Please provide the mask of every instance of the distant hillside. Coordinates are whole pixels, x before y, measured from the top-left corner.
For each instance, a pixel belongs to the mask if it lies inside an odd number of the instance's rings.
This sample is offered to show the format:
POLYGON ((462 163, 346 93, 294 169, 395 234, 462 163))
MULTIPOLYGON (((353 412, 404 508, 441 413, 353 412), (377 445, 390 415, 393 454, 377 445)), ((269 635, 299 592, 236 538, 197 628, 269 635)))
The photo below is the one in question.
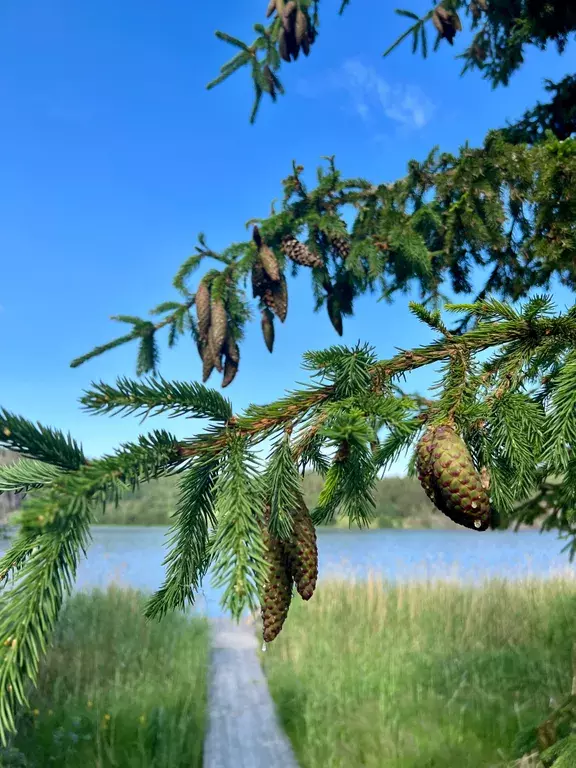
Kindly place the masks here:
MULTIPOLYGON (((437 511, 429 501, 416 478, 387 478, 378 481, 375 494, 376 508, 376 518, 373 524, 374 528, 456 528, 455 524, 437 511)), ((141 486, 138 491, 122 500, 116 510, 113 506, 108 507, 104 514, 98 514, 98 523, 110 524, 165 525, 171 522, 170 517, 176 509, 178 494, 178 478, 161 478, 141 486)), ((303 479, 303 493, 309 508, 314 507, 323 484, 322 477, 310 473, 303 479)), ((347 519, 335 522, 338 527, 348 527, 347 519)))
MULTIPOLYGON (((417 528, 454 529, 459 527, 435 509, 426 496, 416 478, 392 477, 378 480, 375 491, 375 518, 372 524, 373 528, 417 528)), ((115 509, 112 503, 104 513, 96 511, 96 524, 121 525, 169 525, 177 506, 179 477, 158 479, 142 485, 136 492, 128 494, 115 509)), ((323 484, 323 478, 314 474, 308 474, 303 480, 303 495, 310 509, 315 505, 323 484)), ((22 502, 21 495, 0 494, 0 525, 6 522, 12 512, 19 508, 22 502)), ((0 450, 0 464, 6 464, 18 459, 18 454, 0 450)), ((348 519, 339 519, 332 523, 334 527, 348 527, 348 519)))

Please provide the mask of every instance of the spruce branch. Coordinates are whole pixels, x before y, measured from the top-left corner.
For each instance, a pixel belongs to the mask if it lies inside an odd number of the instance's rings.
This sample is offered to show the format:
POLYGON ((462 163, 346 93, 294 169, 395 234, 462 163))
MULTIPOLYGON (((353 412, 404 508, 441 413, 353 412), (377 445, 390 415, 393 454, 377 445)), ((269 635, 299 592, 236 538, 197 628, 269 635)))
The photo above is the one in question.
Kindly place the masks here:
MULTIPOLYGON (((557 459, 557 448, 548 448, 550 465, 543 467, 538 435, 547 419, 545 405, 517 391, 523 379, 510 376, 510 359, 518 369, 532 374, 533 358, 553 341, 572 351, 576 345, 576 309, 551 317, 552 301, 540 296, 512 314, 490 299, 465 308, 479 320, 474 328, 460 335, 447 334, 438 317, 418 310, 423 321, 432 319, 441 336, 434 343, 399 353, 390 359, 377 362, 370 347, 338 347, 305 357, 305 367, 327 382, 319 386, 307 385, 266 406, 251 406, 240 416, 231 416, 227 403, 202 388, 176 389, 184 405, 200 410, 209 398, 216 406, 210 415, 217 420, 196 437, 182 442, 161 430, 122 446, 115 454, 87 463, 73 441, 6 413, 5 424, 15 428, 10 446, 34 459, 59 458, 54 475, 47 478, 45 465, 28 462, 18 482, 41 485, 21 511, 22 534, 0 563, 3 582, 12 574, 19 602, 6 601, 0 612, 0 626, 13 635, 15 616, 27 615, 27 636, 21 656, 13 655, 5 668, 14 692, 23 691, 23 678, 37 675, 37 663, 63 596, 50 587, 54 578, 67 584, 75 571, 79 551, 84 549, 92 505, 114 501, 139 483, 175 471, 185 472, 164 585, 148 605, 149 616, 162 616, 167 610, 189 604, 210 564, 214 564, 216 585, 226 588, 222 604, 238 618, 245 608, 256 608, 266 570, 260 525, 266 492, 271 491, 278 509, 286 511, 297 494, 296 461, 307 459, 326 469, 325 448, 336 447, 313 518, 315 524, 329 522, 340 509, 361 526, 369 523, 373 510, 373 488, 377 471, 414 438, 426 419, 440 419, 442 399, 425 403, 401 394, 394 399, 393 377, 438 361, 470 360, 483 349, 498 348, 487 372, 465 361, 448 389, 459 391, 458 408, 451 413, 470 440, 475 459, 490 470, 492 499, 507 514, 512 514, 521 494, 531 492, 557 459), (281 435, 263 484, 251 447, 274 433, 281 435), (50 566, 45 581, 36 579, 37 551, 50 566), (377 447, 376 428, 390 428, 390 437, 377 447), (38 608, 38 603, 53 600, 55 608, 38 608), (298 429, 294 442, 287 436, 298 429), (31 617, 36 610, 39 624, 31 617)), ((573 372, 569 355, 550 383, 552 430, 545 433, 569 440, 573 372)), ((163 381, 136 387, 125 382, 112 391, 116 406, 123 407, 134 390, 147 407, 159 403, 156 385, 166 394, 163 381)), ((0 692, 2 727, 9 730, 15 700, 0 692)), ((549 517, 564 531, 576 533, 570 515, 560 508, 549 517)), ((97 399, 109 390, 102 384, 97 399)), ((566 462, 567 474, 572 472, 571 459, 566 462)))
POLYGON ((209 544, 210 534, 216 525, 213 494, 215 482, 222 458, 219 453, 208 453, 196 458, 188 465, 180 482, 175 521, 168 535, 170 551, 163 564, 166 568, 166 576, 163 584, 150 600, 146 609, 146 615, 150 618, 160 618, 172 610, 183 609, 188 605, 194 605, 195 593, 200 587, 210 565, 209 544))
POLYGON ((80 552, 85 551, 89 537, 89 506, 85 498, 53 493, 49 496, 52 504, 63 505, 64 513, 57 523, 45 528, 41 536, 34 537, 24 534, 9 554, 18 559, 20 567, 15 580, 9 591, 9 599, 4 598, 0 606, 0 741, 5 747, 8 734, 15 729, 15 708, 27 705, 27 686, 37 681, 40 658, 45 651, 66 594, 70 593, 78 565, 80 552), (18 558, 14 551, 18 546, 28 551, 18 558))
MULTIPOLYGON (((481 148, 462 147, 457 155, 432 151, 422 163, 409 162, 408 175, 394 183, 375 185, 363 179, 345 179, 336 167, 334 157, 325 158, 329 167, 319 169, 317 186, 310 190, 302 183, 302 168, 294 162, 292 172, 283 182, 285 193, 282 211, 257 222, 261 237, 273 254, 281 273, 287 267, 286 242, 292 243, 291 248, 307 247, 310 259, 320 259, 323 265, 310 270, 317 311, 325 307, 336 330, 341 330, 342 318, 353 313, 355 300, 367 291, 381 291, 381 299, 390 300, 395 293, 419 286, 422 299, 420 313, 442 301, 441 285, 447 281, 456 293, 470 292, 469 276, 474 267, 487 268, 490 274, 478 295, 482 301, 490 293, 505 306, 503 298, 522 299, 535 287, 548 288, 554 276, 570 287, 576 287, 572 198, 576 195, 576 140, 557 141, 550 133, 534 147, 506 143, 501 132, 492 131, 481 148), (349 231, 342 221, 341 209, 353 205, 358 213, 349 231), (510 221, 515 222, 516 233, 511 240, 510 221)), ((202 357, 204 353, 201 335, 190 312, 196 297, 184 285, 185 278, 208 257, 224 264, 223 270, 210 269, 200 280, 226 307, 229 334, 238 344, 251 311, 240 287, 252 274, 254 296, 262 301, 267 291, 255 281, 253 270, 259 255, 254 240, 233 243, 220 254, 211 249, 201 233, 196 253, 180 270, 174 283, 185 295, 184 303, 164 302, 152 311, 166 310, 167 316, 154 323, 127 316, 118 316, 136 324, 134 332, 118 343, 140 338, 138 374, 156 370, 158 360, 157 331, 169 325, 169 346, 173 346, 188 328, 202 357)), ((73 367, 110 348, 106 345, 73 362, 73 367)), ((468 312, 454 333, 467 331, 473 318, 468 312)), ((427 322, 434 322, 431 312, 427 322)))
POLYGON ((289 434, 285 433, 272 449, 263 479, 264 493, 266 499, 270 506, 269 530, 272 535, 281 540, 289 541, 293 528, 292 512, 297 509, 301 499, 301 483, 294 457, 289 434))
POLYGON ((263 514, 263 499, 257 476, 258 463, 249 450, 246 438, 238 434, 229 435, 223 467, 216 482, 214 493, 215 514, 217 521, 216 530, 210 546, 210 558, 213 564, 213 587, 225 587, 221 604, 234 618, 239 619, 246 608, 253 612, 259 605, 267 570, 264 555, 264 546, 260 525, 263 514))
POLYGON ((5 493, 26 493, 31 490, 38 489, 52 482, 61 476, 63 470, 47 463, 29 459, 21 459, 11 464, 0 466, 0 494, 5 493))
POLYGON ((144 410, 143 420, 150 415, 157 415, 166 411, 171 411, 170 418, 182 415, 192 418, 207 418, 225 422, 232 416, 232 406, 229 400, 216 391, 196 382, 169 382, 160 377, 142 382, 135 382, 124 377, 118 378, 115 387, 101 382, 92 385, 93 389, 86 392, 80 400, 86 410, 96 413, 120 414, 124 416, 144 410))
POLYGON ((65 470, 75 470, 87 462, 81 449, 68 433, 66 437, 61 431, 46 427, 40 424, 34 425, 31 421, 13 414, 0 407, 0 446, 19 453, 27 457, 37 459, 65 470))

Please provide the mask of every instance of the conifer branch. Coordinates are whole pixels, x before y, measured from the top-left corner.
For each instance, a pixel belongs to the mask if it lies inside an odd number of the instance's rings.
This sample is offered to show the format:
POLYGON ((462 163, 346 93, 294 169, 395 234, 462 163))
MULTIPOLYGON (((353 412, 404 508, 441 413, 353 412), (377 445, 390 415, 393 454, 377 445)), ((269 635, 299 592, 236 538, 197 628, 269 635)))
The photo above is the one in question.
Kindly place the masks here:
POLYGON ((0 448, 5 448, 19 453, 24 456, 48 463, 65 470, 75 470, 87 462, 81 449, 68 433, 66 437, 61 431, 45 427, 40 424, 35 425, 28 420, 0 408, 0 448))
MULTIPOLYGON (((412 53, 421 52, 425 59, 428 54, 427 29, 431 22, 437 32, 434 50, 445 40, 452 46, 462 33, 464 15, 469 18, 469 30, 475 32, 471 44, 456 57, 464 61, 461 74, 476 68, 494 85, 508 85, 511 77, 524 61, 526 46, 534 46, 541 51, 553 42, 560 54, 564 51, 569 39, 576 31, 576 12, 570 3, 560 0, 553 0, 545 4, 517 4, 512 12, 502 9, 499 3, 487 3, 483 0, 442 0, 436 7, 422 16, 407 9, 395 9, 396 13, 415 22, 389 46, 383 55, 388 57, 407 37, 412 37, 412 53)), ((255 24, 254 29, 258 36, 250 45, 224 32, 217 31, 215 36, 241 50, 234 58, 222 66, 220 74, 206 86, 211 89, 222 82, 243 66, 250 64, 256 96, 250 121, 254 122, 262 94, 266 93, 276 102, 277 93, 284 90, 275 86, 282 61, 289 63, 297 58, 301 48, 307 56, 316 37, 319 25, 318 0, 300 0, 299 7, 307 15, 308 25, 313 34, 302 47, 293 40, 287 47, 285 38, 294 34, 294 17, 289 20, 281 13, 284 3, 271 4, 272 13, 278 8, 277 15, 269 25, 255 24), (313 4, 314 14, 309 13, 313 4)), ((342 0, 339 10, 340 16, 349 4, 350 0, 342 0)))
MULTIPOLYGON (((559 141, 550 135, 534 147, 506 143, 499 131, 489 133, 483 147, 474 150, 465 145, 456 156, 433 150, 423 163, 410 162, 408 175, 392 184, 375 185, 363 179, 343 179, 332 157, 327 158, 328 169, 320 169, 316 189, 307 189, 301 179, 302 168, 294 162, 292 174, 283 181, 285 192, 283 210, 258 222, 259 234, 283 274, 295 249, 307 248, 305 259, 321 259, 323 266, 310 268, 317 310, 325 306, 336 330, 342 327, 342 318, 352 313, 356 297, 380 287, 382 300, 418 284, 424 305, 441 301, 441 285, 448 281, 455 293, 470 292, 469 276, 473 268, 486 267, 491 271, 478 295, 482 300, 489 293, 518 301, 534 287, 548 288, 553 277, 576 290, 572 196, 576 196, 576 140, 559 141), (342 220, 339 209, 352 205, 358 210, 349 232, 342 220), (558 202, 552 208, 547 201, 551 197, 558 202)), ((196 299, 184 285, 184 280, 208 257, 225 264, 222 270, 208 270, 199 283, 225 304, 229 336, 238 344, 251 313, 240 287, 251 273, 254 293, 262 310, 273 298, 254 282, 259 251, 253 240, 230 244, 221 254, 213 251, 200 234, 196 254, 182 267, 173 283, 186 294, 184 303, 164 302, 151 311, 168 315, 154 323, 131 317, 118 316, 137 325, 133 333, 113 342, 113 346, 139 337, 141 344, 137 373, 156 371, 158 352, 154 339, 159 328, 170 326, 169 347, 188 330, 202 358, 205 354, 205 344, 191 311, 196 299)), ((469 310, 453 333, 467 331, 472 320, 469 310)), ((106 345, 73 362, 74 366, 110 348, 106 345)))
POLYGON ((224 466, 216 482, 214 497, 217 526, 210 548, 210 558, 213 563, 213 586, 226 588, 220 604, 238 620, 245 608, 254 611, 259 605, 267 570, 264 555, 264 546, 260 524, 263 518, 263 500, 256 474, 257 462, 248 449, 246 438, 234 432, 229 438, 224 466))
POLYGON ((79 400, 85 409, 96 413, 121 414, 125 416, 140 411, 144 411, 143 419, 151 415, 157 415, 168 410, 172 412, 170 418, 185 415, 189 418, 208 418, 226 422, 232 415, 232 406, 229 400, 216 391, 196 382, 169 382, 160 377, 142 382, 136 382, 123 377, 117 379, 115 387, 99 382, 79 400))
POLYGON ((0 466, 0 494, 5 493, 26 493, 31 490, 38 489, 52 482, 63 474, 61 469, 52 465, 34 460, 26 459, 21 459, 11 464, 0 466))
POLYGON ((167 567, 164 583, 149 601, 145 614, 150 618, 160 618, 171 610, 182 609, 194 604, 195 592, 199 589, 210 564, 210 533, 216 526, 213 495, 214 485, 222 458, 220 453, 208 453, 193 460, 188 467, 180 483, 178 500, 174 523, 169 532, 169 552, 163 564, 167 567))

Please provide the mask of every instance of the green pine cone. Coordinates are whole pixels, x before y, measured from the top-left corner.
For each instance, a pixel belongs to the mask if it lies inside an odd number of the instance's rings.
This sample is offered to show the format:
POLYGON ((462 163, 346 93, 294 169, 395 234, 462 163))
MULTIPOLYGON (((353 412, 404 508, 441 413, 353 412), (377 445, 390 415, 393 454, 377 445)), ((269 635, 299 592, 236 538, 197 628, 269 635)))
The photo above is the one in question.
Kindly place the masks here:
POLYGON ((434 430, 430 429, 424 435, 419 442, 416 448, 417 461, 416 464, 418 479, 428 497, 436 507, 438 507, 435 487, 433 481, 433 471, 431 457, 431 453, 433 449, 433 440, 434 430))
POLYGON ((472 458, 464 441, 450 426, 444 425, 432 428, 424 435, 417 448, 417 462, 419 479, 425 491, 436 507, 455 522, 465 527, 480 531, 486 530, 490 523, 491 512, 489 496, 473 463, 472 458))
POLYGON ((268 529, 270 511, 268 507, 265 513, 265 522, 262 526, 263 539, 266 548, 265 557, 269 566, 268 577, 265 585, 261 608, 261 612, 263 624, 263 637, 265 642, 270 642, 275 639, 281 630, 287 616, 292 597, 292 589, 293 581, 289 563, 283 543, 271 535, 268 529))
POLYGON ((284 545, 289 559, 292 575, 298 592, 303 600, 309 600, 314 592, 318 576, 318 553, 315 526, 303 499, 298 509, 293 512, 293 532, 291 540, 284 545))

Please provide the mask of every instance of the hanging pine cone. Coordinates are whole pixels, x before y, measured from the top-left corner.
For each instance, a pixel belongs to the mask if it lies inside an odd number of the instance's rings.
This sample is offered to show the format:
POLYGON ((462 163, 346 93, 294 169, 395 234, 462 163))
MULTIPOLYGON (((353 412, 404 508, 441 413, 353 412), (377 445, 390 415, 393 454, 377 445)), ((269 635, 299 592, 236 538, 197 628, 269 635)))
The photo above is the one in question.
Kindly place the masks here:
POLYGON ((458 15, 455 11, 449 11, 439 4, 433 13, 432 20, 441 38, 446 38, 448 42, 451 46, 457 31, 461 31, 462 27, 460 19, 458 15))
POLYGON ((322 259, 308 248, 305 244, 300 242, 290 235, 283 238, 282 243, 282 251, 285 256, 297 264, 304 266, 315 268, 323 268, 323 263, 322 259))
POLYGON ((225 342, 223 349, 224 354, 228 356, 234 362, 238 364, 240 359, 240 352, 236 341, 230 333, 229 330, 225 342))
POLYGON ((236 341, 228 334, 223 349, 225 357, 225 361, 222 384, 222 388, 227 387, 234 379, 238 371, 240 355, 236 341))
POLYGON ((347 276, 341 276, 336 282, 334 289, 335 298, 337 296, 338 305, 342 315, 353 315, 354 288, 346 277, 347 276))
POLYGON ((286 318, 287 314, 288 302, 287 286, 284 274, 281 274, 279 283, 269 283, 262 297, 264 304, 273 311, 282 323, 286 318))
POLYGON ((270 0, 266 12, 268 19, 275 11, 282 24, 278 36, 279 53, 281 58, 288 63, 292 60, 297 60, 300 49, 308 56, 311 44, 315 41, 317 34, 307 10, 301 9, 294 0, 285 1, 281 0, 270 0))
POLYGON ((209 355, 213 366, 215 367, 218 372, 222 372, 223 369, 221 360, 222 356, 221 346, 220 348, 218 344, 218 340, 215 336, 214 325, 212 324, 209 329, 206 347, 205 356, 209 355))
POLYGON ((267 275, 271 281, 276 282, 280 280, 280 270, 278 262, 272 250, 267 245, 262 245, 258 252, 258 256, 267 275))
POLYGON ((273 349, 275 335, 272 312, 267 308, 262 311, 261 322, 262 332, 266 346, 270 353, 272 353, 273 349))
POLYGON ((333 251, 339 256, 343 259, 345 259, 349 256, 350 250, 350 243, 348 238, 341 236, 335 236, 330 239, 330 244, 333 251))
POLYGON ((268 564, 268 576, 265 584, 261 608, 261 612, 263 623, 263 636, 265 642, 271 642, 279 634, 286 619, 292 598, 292 588, 293 582, 288 558, 283 543, 271 535, 268 528, 271 509, 267 508, 264 515, 264 523, 262 527, 263 540, 266 548, 265 557, 268 564))
POLYGON ((332 324, 339 336, 342 336, 343 332, 343 327, 342 314, 338 305, 338 303, 334 294, 330 294, 327 299, 327 308, 329 317, 332 324))
POLYGON ((214 369, 215 365, 210 345, 206 342, 199 342, 199 351, 202 361, 202 380, 204 384, 208 380, 214 369))
POLYGON ((213 347, 213 353, 215 357, 219 357, 222 353, 227 334, 228 321, 225 306, 221 300, 213 300, 211 303, 211 321, 209 335, 210 342, 213 347))
POLYGON ((195 304, 199 336, 206 341, 210 325, 210 292, 207 286, 204 282, 200 282, 195 297, 195 304))
POLYGON ((289 561, 291 572, 299 594, 305 600, 309 600, 314 592, 318 576, 318 554, 316 532, 310 513, 302 499, 299 508, 293 512, 293 533, 290 541, 284 544, 289 561))
POLYGON ((475 468, 472 458, 464 441, 449 425, 430 427, 417 446, 417 462, 418 476, 423 488, 436 507, 455 522, 465 527, 480 531, 486 530, 490 524, 491 513, 489 496, 480 474, 475 468))
POLYGON ((252 282, 253 298, 262 298, 270 282, 262 265, 258 260, 252 266, 251 274, 252 282))
POLYGON ((262 246, 262 239, 257 225, 253 225, 253 231, 252 235, 254 243, 255 243, 258 249, 262 246))
POLYGON ((227 387, 234 379, 237 373, 238 369, 238 363, 230 358, 230 357, 226 355, 225 360, 222 384, 221 383, 222 388, 227 387))
POLYGON ((304 42, 308 40, 308 20, 306 15, 299 7, 296 14, 295 27, 295 36, 298 46, 302 47, 304 42))

